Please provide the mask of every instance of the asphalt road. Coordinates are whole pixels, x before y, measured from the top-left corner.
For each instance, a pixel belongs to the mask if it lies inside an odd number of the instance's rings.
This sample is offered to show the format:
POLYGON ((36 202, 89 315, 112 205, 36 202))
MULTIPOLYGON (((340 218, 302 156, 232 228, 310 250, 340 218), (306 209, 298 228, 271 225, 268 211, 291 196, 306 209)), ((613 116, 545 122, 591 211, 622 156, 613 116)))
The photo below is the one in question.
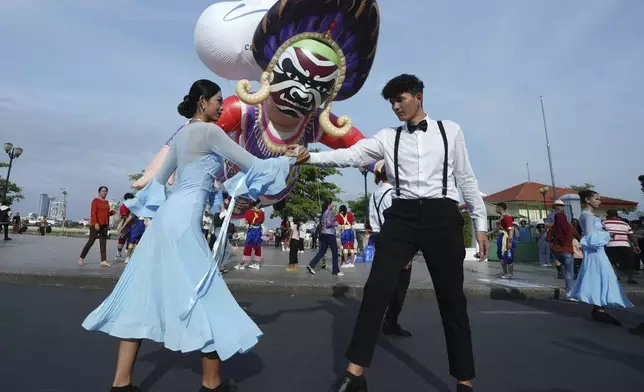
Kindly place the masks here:
MULTIPOLYGON (((629 335, 627 329, 598 325, 588 320, 588 306, 555 301, 537 300, 513 302, 487 299, 470 301, 470 312, 478 375, 475 386, 477 391, 547 392, 644 391, 644 338, 629 335)), ((0 392, 93 392, 108 391, 113 375, 118 344, 116 340, 103 334, 86 332, 80 325, 85 316, 105 298, 107 291, 6 284, 0 287, 0 392)), ((266 334, 253 352, 235 357, 224 363, 223 375, 238 385, 243 392, 284 391, 324 392, 346 364, 343 354, 350 336, 359 303, 355 300, 336 298, 268 296, 239 296, 238 299, 266 334)), ((454 390, 454 383, 448 374, 444 339, 436 305, 434 300, 410 299, 406 305, 400 322, 415 335, 407 340, 381 338, 369 375, 370 392, 435 391, 446 392, 454 390)), ((144 342, 135 371, 135 381, 145 392, 198 391, 200 384, 200 363, 198 355, 172 353, 155 343, 144 342)), ((631 326, 644 320, 644 312, 636 311, 614 311, 619 319, 631 326)))

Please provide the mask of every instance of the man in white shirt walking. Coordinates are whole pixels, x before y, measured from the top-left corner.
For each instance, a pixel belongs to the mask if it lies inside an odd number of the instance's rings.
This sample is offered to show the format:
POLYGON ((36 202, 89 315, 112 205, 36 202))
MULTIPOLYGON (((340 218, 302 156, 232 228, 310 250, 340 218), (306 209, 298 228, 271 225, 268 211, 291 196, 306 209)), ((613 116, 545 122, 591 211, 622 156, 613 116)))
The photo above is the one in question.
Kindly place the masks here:
POLYGON ((347 356, 350 362, 346 373, 337 380, 332 390, 338 392, 367 392, 364 368, 370 366, 384 313, 396 287, 399 274, 420 248, 422 251, 432 278, 443 324, 448 351, 450 374, 458 380, 457 392, 473 391, 471 381, 475 375, 467 302, 463 289, 465 248, 463 234, 464 219, 458 209, 459 189, 469 209, 477 232, 481 261, 487 258, 489 250, 486 209, 470 164, 462 131, 459 125, 450 121, 436 121, 427 117, 422 106, 424 84, 416 77, 404 74, 389 81, 382 91, 383 98, 389 101, 393 110, 403 125, 397 128, 384 128, 373 137, 360 141, 350 148, 310 154, 304 149, 291 145, 285 155, 298 157, 297 162, 327 167, 362 167, 384 158, 387 177, 395 185, 392 206, 384 212, 385 221, 380 231, 370 275, 365 285, 362 303, 347 356))

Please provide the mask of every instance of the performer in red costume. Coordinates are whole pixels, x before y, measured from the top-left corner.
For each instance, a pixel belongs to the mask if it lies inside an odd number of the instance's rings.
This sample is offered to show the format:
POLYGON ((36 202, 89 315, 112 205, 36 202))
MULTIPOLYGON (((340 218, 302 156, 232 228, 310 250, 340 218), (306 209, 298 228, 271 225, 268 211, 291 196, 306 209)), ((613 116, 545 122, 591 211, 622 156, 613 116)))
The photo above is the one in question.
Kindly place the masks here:
POLYGON ((341 267, 346 268, 351 267, 355 267, 355 260, 352 259, 355 254, 355 234, 353 230, 354 217, 352 213, 348 211, 346 205, 341 205, 335 219, 340 228, 341 237, 340 237, 343 250, 343 262, 341 267), (351 254, 351 257, 348 255, 351 254))
POLYGON ((260 265, 262 258, 262 230, 261 226, 264 222, 265 218, 264 212, 260 208, 260 202, 256 202, 252 209, 246 211, 244 215, 248 228, 242 259, 242 263, 235 267, 235 269, 244 269, 248 264, 248 268, 260 270, 260 265), (251 263, 253 250, 255 254, 255 263, 251 263))
MULTIPOLYGON (((321 2, 317 0, 282 0, 275 3, 253 27, 252 45, 248 45, 255 61, 254 68, 265 70, 256 78, 260 84, 260 89, 252 94, 249 80, 240 80, 236 87, 236 96, 228 97, 224 102, 224 112, 216 123, 245 149, 260 158, 279 156, 285 152, 288 145, 297 144, 304 145, 319 142, 333 149, 350 147, 365 137, 353 125, 349 116, 336 117, 331 112, 332 102, 350 98, 358 92, 365 82, 375 58, 379 27, 379 11, 375 0, 366 0, 354 2, 321 2)), ((206 65, 217 74, 226 67, 230 56, 219 59, 214 55, 229 47, 227 40, 237 39, 232 29, 229 34, 209 34, 211 30, 223 29, 227 14, 239 6, 235 3, 216 3, 203 13, 196 30, 197 51, 206 65)), ((145 186, 166 157, 167 144, 149 165, 143 177, 133 185, 136 189, 145 186)), ((291 170, 286 190, 278 195, 260 198, 262 206, 272 205, 286 197, 297 180, 299 166, 291 170)), ((241 219, 252 204, 251 200, 238 199, 233 216, 241 219)), ((222 181, 237 173, 238 169, 228 162, 222 181)), ((172 142, 174 134, 167 143, 172 142)))

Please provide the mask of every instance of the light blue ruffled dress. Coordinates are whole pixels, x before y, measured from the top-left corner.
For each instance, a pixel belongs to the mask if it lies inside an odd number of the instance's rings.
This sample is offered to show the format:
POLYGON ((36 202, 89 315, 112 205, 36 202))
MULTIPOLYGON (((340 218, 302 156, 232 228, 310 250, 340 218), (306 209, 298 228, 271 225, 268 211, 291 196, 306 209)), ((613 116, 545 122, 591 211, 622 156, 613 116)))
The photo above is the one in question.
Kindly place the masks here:
POLYGON ((137 216, 154 218, 144 234, 136 250, 113 291, 105 301, 86 318, 82 325, 88 330, 100 331, 122 339, 148 339, 163 343, 170 350, 185 352, 200 351, 208 353, 216 351, 223 361, 239 352, 243 353, 254 347, 263 333, 238 304, 228 289, 217 266, 225 257, 225 235, 220 235, 211 252, 201 230, 201 220, 206 203, 222 197, 212 197, 215 177, 224 168, 224 157, 241 168, 242 172, 224 184, 227 192, 234 197, 225 213, 223 227, 227 227, 234 207, 234 198, 241 196, 257 199, 261 195, 275 195, 285 189, 290 166, 295 160, 283 157, 265 160, 259 160, 245 151, 213 124, 192 123, 178 134, 158 174, 127 206, 137 216), (166 181, 176 169, 176 177, 172 192, 166 201, 166 181))
POLYGON ((608 258, 605 252, 605 246, 610 240, 610 234, 604 230, 600 219, 585 209, 580 216, 580 224, 584 235, 580 243, 583 250, 583 260, 578 277, 568 297, 593 305, 605 307, 620 307, 625 308, 633 306, 623 292, 608 258))

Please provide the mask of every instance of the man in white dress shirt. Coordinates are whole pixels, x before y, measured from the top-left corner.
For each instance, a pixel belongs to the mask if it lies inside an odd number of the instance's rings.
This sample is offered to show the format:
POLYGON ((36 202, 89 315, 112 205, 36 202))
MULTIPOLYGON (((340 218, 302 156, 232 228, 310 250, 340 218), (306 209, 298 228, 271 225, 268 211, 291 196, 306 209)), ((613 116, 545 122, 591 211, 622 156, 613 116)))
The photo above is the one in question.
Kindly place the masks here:
POLYGON ((367 392, 364 368, 370 365, 384 314, 395 289, 400 272, 418 250, 422 251, 432 278, 444 329, 449 359, 450 374, 458 380, 457 392, 473 391, 471 381, 475 375, 471 338, 466 298, 463 291, 463 264, 465 256, 463 233, 464 220, 458 208, 459 190, 469 208, 477 233, 481 262, 487 258, 489 250, 486 209, 471 167, 461 127, 453 121, 436 121, 427 117, 422 106, 424 85, 416 76, 403 74, 389 81, 382 91, 383 98, 389 101, 394 112, 403 123, 401 127, 381 129, 374 137, 361 140, 350 148, 310 154, 304 149, 291 146, 285 155, 298 157, 297 162, 327 167, 362 167, 384 158, 387 177, 395 185, 392 205, 384 214, 386 219, 375 244, 376 250, 369 278, 365 285, 362 303, 347 354, 350 363, 345 374, 334 384, 332 392, 367 392))
MULTIPOLYGON (((393 187, 389 182, 386 175, 383 161, 376 163, 374 172, 375 176, 375 183, 379 185, 377 190, 373 194, 369 201, 369 222, 371 223, 373 240, 377 241, 377 237, 385 220, 384 213, 392 204, 392 199, 393 187)), ((388 305, 382 328, 384 335, 393 335, 401 337, 410 337, 413 335, 408 331, 404 330, 398 323, 398 318, 402 310, 410 282, 411 274, 411 261, 400 271, 396 287, 388 305)))

